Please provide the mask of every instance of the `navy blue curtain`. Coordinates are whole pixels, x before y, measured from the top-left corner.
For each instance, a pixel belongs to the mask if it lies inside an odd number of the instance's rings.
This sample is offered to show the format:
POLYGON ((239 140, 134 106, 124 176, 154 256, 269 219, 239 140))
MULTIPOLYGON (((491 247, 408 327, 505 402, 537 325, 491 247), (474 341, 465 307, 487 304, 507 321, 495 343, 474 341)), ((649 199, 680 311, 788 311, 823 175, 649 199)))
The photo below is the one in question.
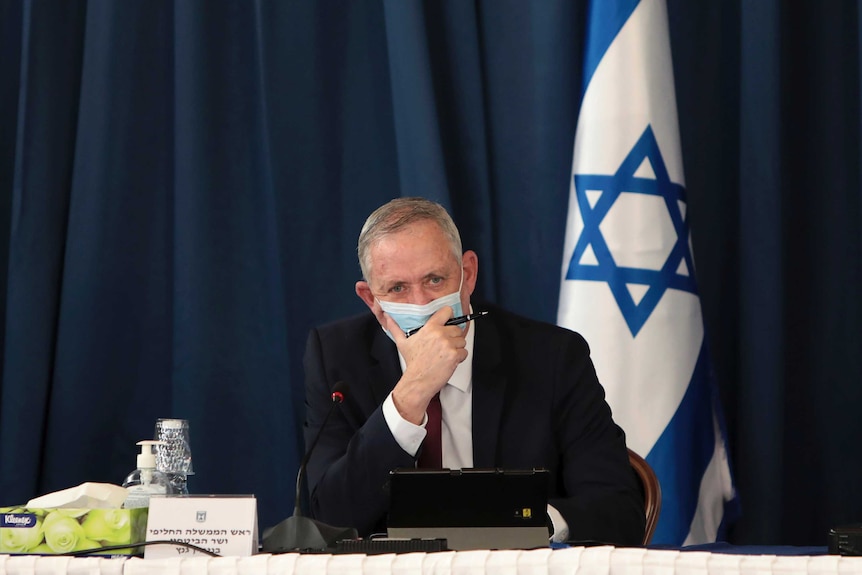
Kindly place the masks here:
MULTIPOLYGON (((0 0, 0 505, 17 504, 37 495, 88 481, 120 482, 134 466, 135 441, 152 437, 156 417, 189 418, 195 471, 189 489, 199 493, 255 493, 263 528, 292 512, 295 474, 302 451, 302 352, 310 326, 364 310, 352 287, 359 274, 354 245, 364 216, 391 197, 422 194, 447 204, 480 262, 479 295, 526 315, 553 322, 556 315, 586 12, 585 0, 437 2, 366 0, 219 2, 73 0, 58 3, 0 0)), ((828 526, 862 520, 862 493, 859 489, 862 389, 862 189, 860 185, 860 18, 856 2, 668 2, 691 226, 704 311, 726 415, 743 515, 730 534, 736 543, 824 544, 828 526)))

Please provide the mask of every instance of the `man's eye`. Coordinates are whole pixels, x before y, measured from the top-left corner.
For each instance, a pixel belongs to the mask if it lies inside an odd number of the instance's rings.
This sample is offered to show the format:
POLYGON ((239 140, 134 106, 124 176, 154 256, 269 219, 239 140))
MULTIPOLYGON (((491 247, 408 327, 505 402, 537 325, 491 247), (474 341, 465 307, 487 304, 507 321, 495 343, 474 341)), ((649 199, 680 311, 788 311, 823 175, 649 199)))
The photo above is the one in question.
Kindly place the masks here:
POLYGON ((399 286, 394 286, 388 290, 392 293, 400 293, 404 290, 403 286, 397 285, 399 286))
POLYGON ((443 278, 435 277, 436 278, 431 278, 429 281, 429 283, 433 285, 437 285, 443 282, 443 278))

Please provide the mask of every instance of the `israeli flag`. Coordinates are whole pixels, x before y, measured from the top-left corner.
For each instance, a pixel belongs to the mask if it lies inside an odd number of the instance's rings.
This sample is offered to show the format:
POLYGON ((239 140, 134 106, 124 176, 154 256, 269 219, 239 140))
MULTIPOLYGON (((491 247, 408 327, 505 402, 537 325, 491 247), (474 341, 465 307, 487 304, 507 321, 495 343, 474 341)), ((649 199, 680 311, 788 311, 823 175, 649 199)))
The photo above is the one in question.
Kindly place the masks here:
POLYGON ((662 489, 662 508, 653 543, 680 545, 714 542, 722 535, 722 525, 737 508, 725 443, 725 433, 706 344, 686 213, 686 202, 665 0, 592 0, 589 15, 582 101, 576 132, 558 318, 559 324, 584 334, 591 347, 594 362, 616 420, 625 430, 629 447, 646 458, 657 473, 662 489))

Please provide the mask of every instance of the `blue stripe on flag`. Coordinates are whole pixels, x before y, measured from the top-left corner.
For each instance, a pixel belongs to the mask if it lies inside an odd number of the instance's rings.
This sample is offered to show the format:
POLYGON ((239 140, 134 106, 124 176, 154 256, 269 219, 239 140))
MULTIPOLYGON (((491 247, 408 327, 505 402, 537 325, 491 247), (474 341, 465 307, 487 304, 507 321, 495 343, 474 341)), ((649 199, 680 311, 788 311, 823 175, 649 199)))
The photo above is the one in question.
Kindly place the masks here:
POLYGON ((712 400, 709 383, 711 368, 704 338, 690 383, 678 408, 671 420, 645 459, 656 472, 664 495, 659 522, 653 539, 653 543, 681 544, 688 535, 697 506, 701 480, 715 450, 715 441, 712 400))
POLYGON ((638 4, 640 0, 622 0, 615 2, 590 2, 588 24, 586 34, 586 49, 583 75, 583 91, 585 91, 593 75, 605 53, 638 4))

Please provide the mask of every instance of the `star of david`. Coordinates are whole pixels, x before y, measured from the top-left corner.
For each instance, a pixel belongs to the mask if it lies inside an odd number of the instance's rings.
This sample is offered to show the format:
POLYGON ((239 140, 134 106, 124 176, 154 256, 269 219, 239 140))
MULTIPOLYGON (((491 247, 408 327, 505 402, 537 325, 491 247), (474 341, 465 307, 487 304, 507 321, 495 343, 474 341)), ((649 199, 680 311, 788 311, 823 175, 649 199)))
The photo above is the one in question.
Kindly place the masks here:
POLYGON ((685 187, 671 182, 652 129, 649 125, 613 175, 574 174, 574 179, 577 201, 583 220, 584 228, 576 244, 565 279, 607 282, 633 336, 637 335, 669 288, 697 294, 692 255, 689 248, 687 222, 681 207, 685 202, 685 187), (599 227, 618 198, 623 192, 663 197, 676 235, 676 240, 660 270, 621 266, 617 264, 599 227), (646 161, 651 165, 654 177, 641 177, 634 175, 646 161), (581 260, 589 248, 594 255, 588 264, 581 260), (637 302, 632 295, 633 291, 642 295, 637 302), (588 189, 594 198, 599 193, 598 199, 590 202, 588 189))

